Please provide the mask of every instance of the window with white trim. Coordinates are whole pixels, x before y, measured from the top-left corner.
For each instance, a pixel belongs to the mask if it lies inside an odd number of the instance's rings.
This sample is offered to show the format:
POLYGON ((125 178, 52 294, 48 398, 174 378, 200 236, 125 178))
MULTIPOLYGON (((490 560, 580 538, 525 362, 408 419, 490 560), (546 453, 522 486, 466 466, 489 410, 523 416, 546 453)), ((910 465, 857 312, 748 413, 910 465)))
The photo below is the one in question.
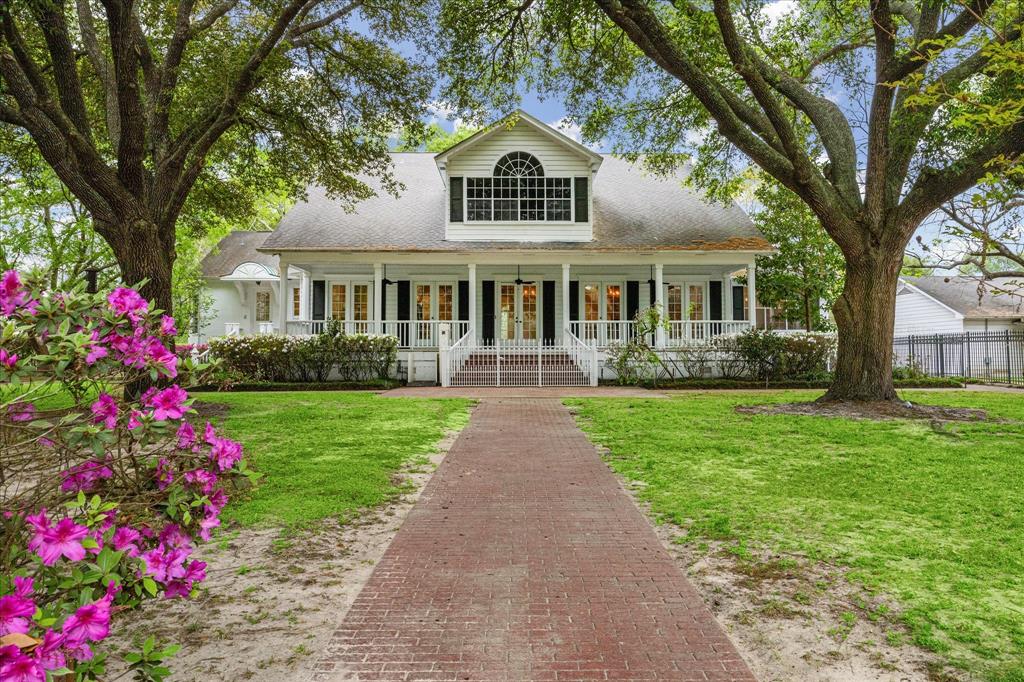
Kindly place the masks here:
POLYGON ((471 221, 528 221, 533 222, 572 221, 572 177, 545 177, 543 167, 534 156, 526 152, 516 151, 505 155, 496 163, 492 177, 470 177, 466 179, 466 220, 471 221))

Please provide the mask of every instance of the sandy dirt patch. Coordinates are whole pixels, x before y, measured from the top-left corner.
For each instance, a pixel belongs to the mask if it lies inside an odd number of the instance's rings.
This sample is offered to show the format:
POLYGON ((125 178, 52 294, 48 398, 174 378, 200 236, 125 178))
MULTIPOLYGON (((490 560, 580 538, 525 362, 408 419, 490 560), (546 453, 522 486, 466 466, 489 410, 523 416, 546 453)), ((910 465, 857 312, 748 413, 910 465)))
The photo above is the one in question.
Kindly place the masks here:
MULTIPOLYGON (((891 600, 875 595, 848 580, 844 568, 794 555, 783 556, 765 552, 739 557, 728 543, 701 540, 688 544, 682 542, 686 530, 670 524, 653 524, 656 532, 679 567, 686 573, 761 682, 950 682, 961 679, 934 655, 910 644, 907 630, 899 621, 899 607, 891 600)), ((624 488, 650 518, 650 509, 635 497, 643 483, 625 483, 624 488)))
POLYGON ((936 423, 964 421, 989 421, 989 416, 985 410, 969 408, 956 408, 896 401, 855 402, 851 401, 837 401, 835 402, 802 402, 767 404, 736 407, 736 412, 746 414, 780 414, 832 417, 867 420, 905 419, 926 420, 936 423))
MULTIPOLYGON (((227 528, 195 555, 208 563, 206 579, 196 599, 149 603, 120 620, 118 634, 110 638, 108 650, 117 651, 155 634, 161 642, 181 644, 181 650, 168 663, 174 671, 168 682, 209 682, 213 680, 280 682, 306 679, 318 652, 324 647, 421 493, 424 486, 458 435, 451 433, 439 444, 429 463, 407 468, 399 476, 403 493, 391 503, 355 518, 326 520, 309 529, 264 528, 260 529, 227 528)), ((113 667, 111 679, 120 671, 113 667)))

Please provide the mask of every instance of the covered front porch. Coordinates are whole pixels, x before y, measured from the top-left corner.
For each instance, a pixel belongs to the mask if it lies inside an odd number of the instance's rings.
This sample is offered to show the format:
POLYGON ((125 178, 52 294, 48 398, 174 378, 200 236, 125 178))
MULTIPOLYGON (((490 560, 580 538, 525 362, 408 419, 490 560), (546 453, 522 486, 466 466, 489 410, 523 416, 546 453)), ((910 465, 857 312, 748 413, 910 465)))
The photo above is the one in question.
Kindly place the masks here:
POLYGON ((432 254, 394 254, 375 262, 342 262, 335 253, 329 260, 322 256, 283 261, 278 289, 288 293, 279 299, 272 330, 295 335, 316 334, 332 323, 347 333, 389 334, 398 338, 401 349, 437 350, 444 343, 451 345, 464 338, 478 346, 563 346, 575 339, 598 349, 622 342, 635 335, 635 315, 641 309, 658 304, 670 321, 652 340, 657 348, 710 340, 717 335, 742 333, 757 317, 753 258, 744 262, 724 262, 723 254, 672 254, 671 260, 622 253, 615 258, 581 258, 568 262, 539 262, 535 252, 523 257, 522 262, 492 262, 486 258, 438 259, 432 254), (447 341, 441 339, 442 324, 451 333, 447 341))

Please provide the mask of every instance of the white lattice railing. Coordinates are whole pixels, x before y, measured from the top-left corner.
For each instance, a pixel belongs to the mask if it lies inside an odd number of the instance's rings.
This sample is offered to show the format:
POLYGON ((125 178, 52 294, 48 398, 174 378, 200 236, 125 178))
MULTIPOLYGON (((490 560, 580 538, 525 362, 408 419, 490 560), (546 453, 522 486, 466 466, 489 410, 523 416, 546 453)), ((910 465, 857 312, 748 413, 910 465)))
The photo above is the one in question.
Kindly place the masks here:
MULTIPOLYGON (((422 321, 359 321, 347 320, 338 322, 345 334, 387 334, 399 338, 399 347, 404 349, 415 348, 437 348, 439 339, 438 328, 441 323, 451 325, 452 338, 459 338, 469 331, 469 321, 440 321, 436 320, 422 321)), ((288 335, 308 335, 321 333, 329 322, 325 320, 290 320, 287 325, 288 335)))

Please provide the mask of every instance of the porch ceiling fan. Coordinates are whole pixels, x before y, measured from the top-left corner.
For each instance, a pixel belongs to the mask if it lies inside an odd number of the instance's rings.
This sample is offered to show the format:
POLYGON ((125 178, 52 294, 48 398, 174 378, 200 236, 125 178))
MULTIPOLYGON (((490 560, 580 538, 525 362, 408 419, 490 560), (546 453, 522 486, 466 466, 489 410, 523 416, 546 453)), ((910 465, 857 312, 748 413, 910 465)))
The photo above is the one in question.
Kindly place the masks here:
POLYGON ((384 286, 390 285, 395 283, 394 281, 387 278, 386 269, 386 264, 383 267, 383 276, 381 281, 384 286))
POLYGON ((515 280, 515 285, 531 284, 535 284, 535 281, 529 281, 521 279, 521 266, 517 265, 517 277, 515 280))

